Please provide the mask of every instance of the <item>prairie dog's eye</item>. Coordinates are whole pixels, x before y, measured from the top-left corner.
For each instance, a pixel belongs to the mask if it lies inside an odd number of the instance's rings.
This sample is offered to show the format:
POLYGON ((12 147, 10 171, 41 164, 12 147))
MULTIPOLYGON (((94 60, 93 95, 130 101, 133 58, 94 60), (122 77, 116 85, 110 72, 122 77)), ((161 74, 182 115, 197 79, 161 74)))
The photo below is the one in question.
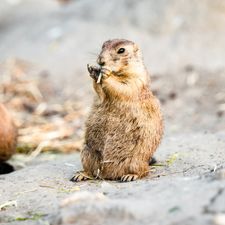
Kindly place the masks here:
POLYGON ((116 52, 119 54, 121 54, 125 52, 125 48, 121 48, 116 52))

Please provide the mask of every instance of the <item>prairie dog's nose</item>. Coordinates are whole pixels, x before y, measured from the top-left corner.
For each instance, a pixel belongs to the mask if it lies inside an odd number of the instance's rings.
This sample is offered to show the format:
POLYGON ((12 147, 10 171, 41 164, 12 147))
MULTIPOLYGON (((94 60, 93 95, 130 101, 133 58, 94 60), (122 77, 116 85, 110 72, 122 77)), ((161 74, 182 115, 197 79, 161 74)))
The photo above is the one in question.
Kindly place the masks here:
POLYGON ((105 61, 103 57, 101 56, 99 56, 97 60, 97 62, 100 66, 104 66, 105 65, 105 61))

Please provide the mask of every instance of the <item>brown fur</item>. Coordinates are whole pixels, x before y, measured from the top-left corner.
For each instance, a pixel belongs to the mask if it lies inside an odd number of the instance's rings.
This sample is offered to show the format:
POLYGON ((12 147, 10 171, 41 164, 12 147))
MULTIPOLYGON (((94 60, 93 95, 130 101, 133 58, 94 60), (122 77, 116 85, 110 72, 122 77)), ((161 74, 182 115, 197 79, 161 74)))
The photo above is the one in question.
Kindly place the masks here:
POLYGON ((16 146, 17 132, 17 130, 14 125, 11 117, 9 113, 5 107, 3 106, 5 105, 0 104, 0 162, 6 161, 7 160, 14 154, 16 146))
POLYGON ((131 174, 139 177, 143 177, 147 175, 149 171, 148 163, 159 144, 163 133, 163 122, 158 100, 153 95, 149 87, 149 76, 143 63, 141 54, 137 45, 130 41, 121 39, 116 39, 104 42, 98 61, 105 61, 101 69, 105 71, 102 81, 98 85, 94 79, 94 88, 98 95, 94 102, 92 109, 86 123, 85 145, 81 153, 81 158, 85 174, 95 177, 106 179, 121 179, 124 175, 131 174), (117 50, 123 46, 126 50, 123 54, 118 54, 117 50))

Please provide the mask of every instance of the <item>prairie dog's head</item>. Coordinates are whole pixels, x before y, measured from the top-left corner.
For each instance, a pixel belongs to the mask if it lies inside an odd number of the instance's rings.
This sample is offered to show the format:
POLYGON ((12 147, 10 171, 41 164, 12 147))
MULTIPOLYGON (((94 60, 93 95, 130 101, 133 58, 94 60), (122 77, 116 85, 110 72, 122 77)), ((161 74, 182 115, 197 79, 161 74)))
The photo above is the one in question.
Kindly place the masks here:
POLYGON ((114 40, 109 40, 104 43, 102 47, 102 49, 98 57, 97 62, 101 67, 103 72, 110 76, 114 76, 116 79, 120 79, 122 81, 123 79, 136 78, 141 79, 146 80, 146 72, 144 64, 143 65, 142 55, 138 46, 138 45, 131 41, 123 39, 112 39, 114 40))

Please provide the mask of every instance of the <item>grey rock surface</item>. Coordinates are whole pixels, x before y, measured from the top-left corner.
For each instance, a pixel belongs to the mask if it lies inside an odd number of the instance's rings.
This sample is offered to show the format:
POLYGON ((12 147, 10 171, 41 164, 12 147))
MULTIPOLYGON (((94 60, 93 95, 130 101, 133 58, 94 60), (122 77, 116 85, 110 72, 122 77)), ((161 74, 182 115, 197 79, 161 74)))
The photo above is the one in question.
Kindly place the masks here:
POLYGON ((81 169, 79 154, 75 154, 64 156, 58 155, 54 160, 44 161, 44 154, 40 157, 38 165, 32 162, 24 168, 10 174, 1 176, 0 179, 0 205, 10 201, 15 201, 17 206, 7 206, 5 210, 0 212, 0 220, 2 224, 100 224, 194 224, 212 224, 214 219, 217 215, 225 213, 225 182, 224 178, 225 164, 225 133, 218 133, 214 134, 206 133, 196 133, 192 134, 183 134, 171 137, 165 137, 156 155, 158 161, 156 166, 151 167, 149 177, 130 183, 123 183, 112 181, 107 181, 95 180, 78 183, 73 183, 69 181, 74 172, 81 169))

